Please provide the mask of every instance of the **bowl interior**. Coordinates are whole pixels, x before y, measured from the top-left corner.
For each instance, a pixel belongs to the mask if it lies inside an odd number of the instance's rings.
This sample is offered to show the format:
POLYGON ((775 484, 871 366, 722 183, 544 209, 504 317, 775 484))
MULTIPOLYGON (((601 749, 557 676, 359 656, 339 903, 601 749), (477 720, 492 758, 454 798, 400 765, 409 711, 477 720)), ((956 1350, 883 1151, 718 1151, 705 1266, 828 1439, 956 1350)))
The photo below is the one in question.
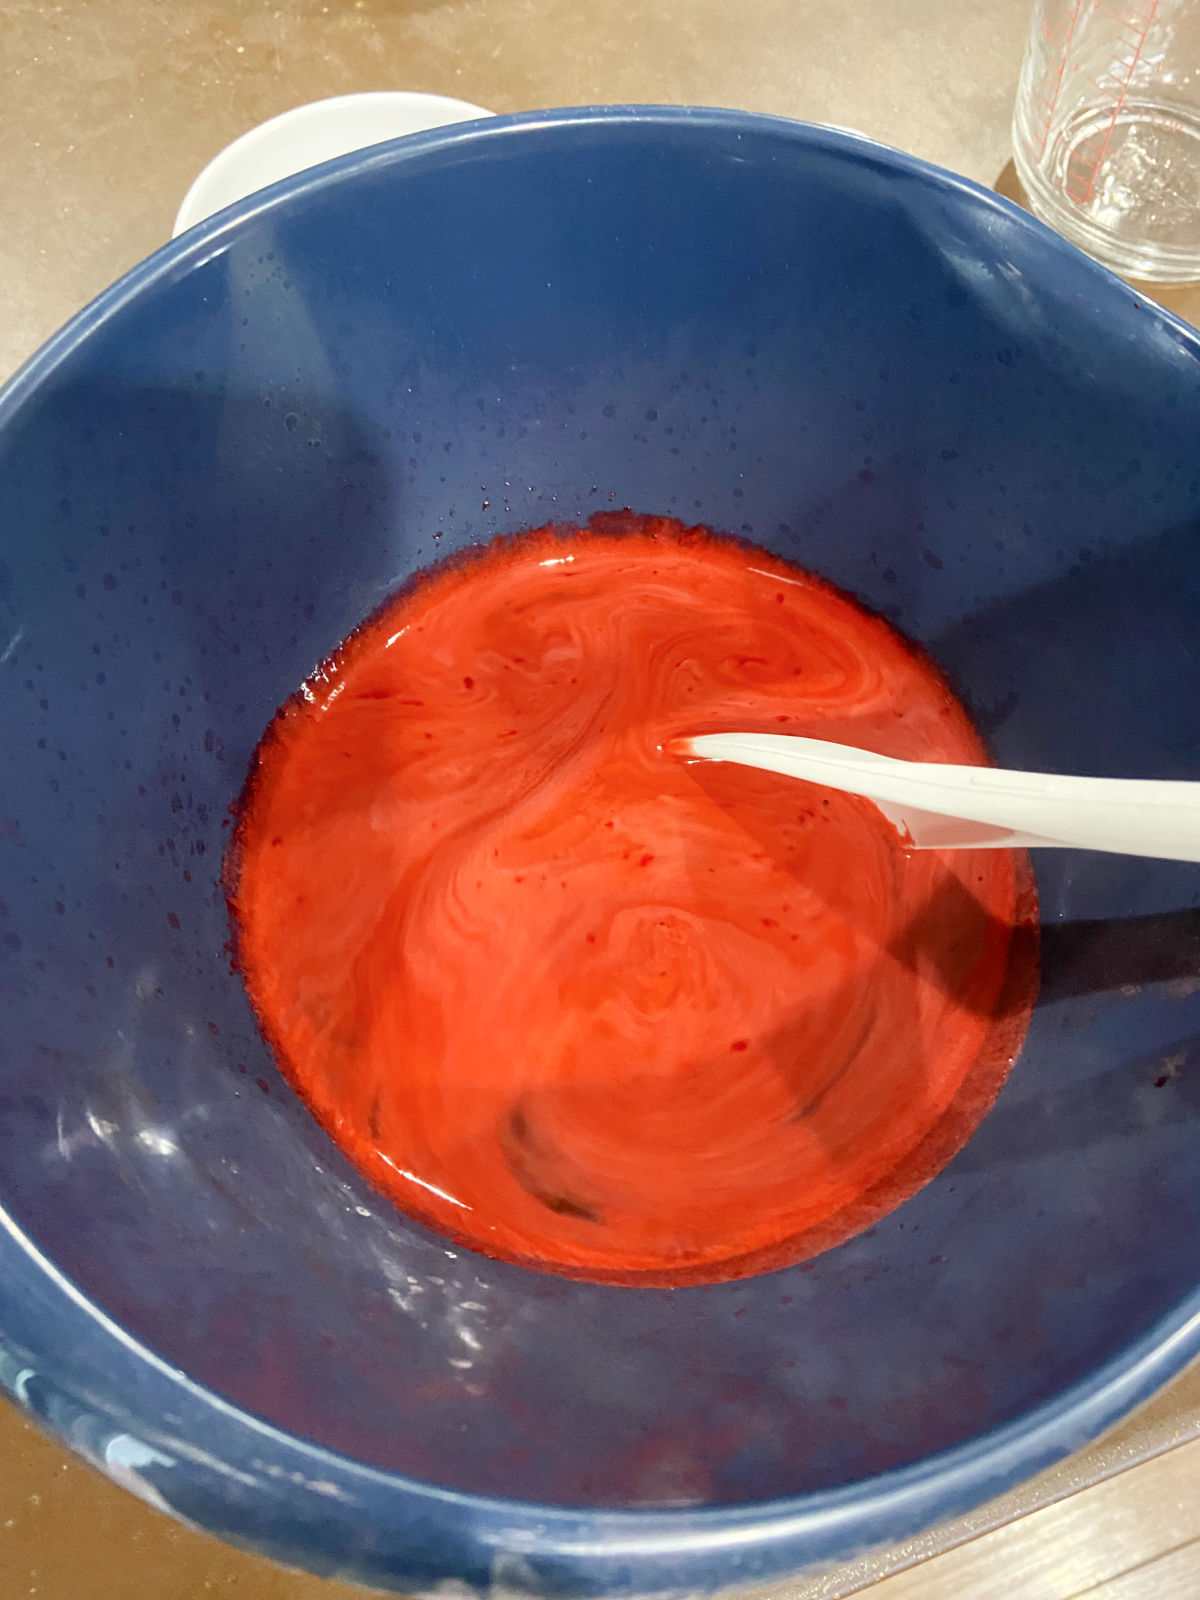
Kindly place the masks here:
POLYGON ((843 1484, 964 1440, 1054 1395, 1121 1350, 1196 1286, 1200 1268, 1200 874, 1195 867, 1046 851, 1038 859, 1045 979, 1027 1046, 994 1112, 952 1166, 896 1214, 815 1262, 743 1283, 665 1293, 574 1284, 478 1258, 408 1224, 344 1162, 277 1076, 230 965, 219 875, 230 807, 266 720, 321 656, 411 571, 471 541, 615 506, 670 513, 745 536, 840 583, 928 646, 959 688, 1003 764, 1129 776, 1200 777, 1200 661, 1197 650, 1200 363, 1189 335, 999 204, 908 168, 862 142, 764 121, 744 136, 717 124, 579 121, 548 128, 493 128, 381 154, 201 238, 59 352, 12 397, 0 441, 0 960, 6 1021, 0 1063, 0 1198, 14 1220, 117 1324, 220 1396, 312 1442, 443 1485, 561 1504, 631 1506, 749 1502, 843 1484))

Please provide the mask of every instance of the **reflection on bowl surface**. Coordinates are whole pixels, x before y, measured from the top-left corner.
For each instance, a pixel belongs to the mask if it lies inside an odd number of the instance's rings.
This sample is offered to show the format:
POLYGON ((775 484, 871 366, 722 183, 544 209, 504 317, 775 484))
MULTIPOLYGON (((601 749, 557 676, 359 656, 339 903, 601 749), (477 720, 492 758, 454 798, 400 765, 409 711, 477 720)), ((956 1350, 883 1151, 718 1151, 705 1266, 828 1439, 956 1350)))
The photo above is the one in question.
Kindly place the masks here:
POLYGON ((743 1281, 672 1290, 574 1282, 474 1253, 404 1218, 339 1153, 277 1073, 230 960, 220 873, 230 814, 262 728, 320 660, 417 568, 493 536, 626 505, 720 528, 821 574, 928 649, 1003 765, 1145 777, 1200 777, 1198 352, 1194 336, 1005 203, 860 139, 742 114, 628 110, 544 115, 428 134, 304 178, 169 247, 87 312, 18 378, 0 403, 0 739, 9 776, 0 804, 0 1203, 0 1379, 93 1459, 198 1524, 291 1561, 408 1592, 450 1578, 560 1594, 711 1588, 831 1561, 976 1503, 1085 1441, 1200 1348, 1200 878, 1192 867, 1054 851, 1037 860, 1044 981, 1019 1064, 970 1144, 906 1205, 819 1258, 743 1281))

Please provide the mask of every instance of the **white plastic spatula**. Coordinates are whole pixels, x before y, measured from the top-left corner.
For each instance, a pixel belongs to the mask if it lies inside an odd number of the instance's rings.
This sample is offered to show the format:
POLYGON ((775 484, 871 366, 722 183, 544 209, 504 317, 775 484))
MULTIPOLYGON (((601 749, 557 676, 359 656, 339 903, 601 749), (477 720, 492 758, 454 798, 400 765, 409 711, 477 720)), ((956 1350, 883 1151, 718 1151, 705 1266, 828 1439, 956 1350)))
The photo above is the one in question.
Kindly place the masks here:
POLYGON ((1200 862, 1200 782, 1093 778, 899 760, 843 745, 800 736, 733 732, 676 740, 671 748, 682 755, 761 768, 862 796, 872 800, 912 847, 918 849, 1060 847, 1200 862))

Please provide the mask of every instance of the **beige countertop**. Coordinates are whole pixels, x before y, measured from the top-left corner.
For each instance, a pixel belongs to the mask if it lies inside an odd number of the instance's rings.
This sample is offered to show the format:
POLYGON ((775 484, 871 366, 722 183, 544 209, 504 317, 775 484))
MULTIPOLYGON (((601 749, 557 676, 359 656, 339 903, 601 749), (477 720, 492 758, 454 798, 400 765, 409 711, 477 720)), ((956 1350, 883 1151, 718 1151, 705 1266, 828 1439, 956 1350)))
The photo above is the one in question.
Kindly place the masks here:
MULTIPOLYGON (((1032 0, 991 0, 987 6, 932 0, 656 0, 172 0, 5 0, 0 9, 0 230, 0 377, 8 374, 74 311, 166 238, 179 201, 196 172, 228 141, 265 118, 308 100, 353 91, 402 88, 453 95, 503 112, 560 105, 639 101, 730 106, 846 125, 1011 193, 1008 118, 1032 0)), ((42 1438, 0 1402, 0 1597, 4 1600, 188 1600, 222 1594, 249 1600, 333 1600, 363 1591, 300 1576, 224 1548, 145 1507, 42 1438)), ((773 1600, 831 1600, 878 1576, 1200 1434, 1200 1369, 1184 1377, 1099 1446, 955 1525, 827 1579, 770 1592, 773 1600)), ((1173 307, 1195 315, 1198 291, 1175 293, 1173 307)))

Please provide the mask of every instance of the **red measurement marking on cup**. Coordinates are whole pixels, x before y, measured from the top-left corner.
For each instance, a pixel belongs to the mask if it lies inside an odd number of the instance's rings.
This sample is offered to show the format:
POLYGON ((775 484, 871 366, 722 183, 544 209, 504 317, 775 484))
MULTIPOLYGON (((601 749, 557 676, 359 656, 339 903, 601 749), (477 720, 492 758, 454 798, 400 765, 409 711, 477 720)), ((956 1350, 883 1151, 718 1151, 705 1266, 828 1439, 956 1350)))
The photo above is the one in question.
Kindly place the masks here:
MULTIPOLYGON (((1106 156, 1134 74, 1159 7, 1157 0, 1131 0, 1126 6, 1112 6, 1105 0, 1077 0, 1059 29, 1044 21, 1042 35, 1058 59, 1058 70, 1051 70, 1049 86, 1037 98, 1038 157, 1045 155, 1070 56, 1082 17, 1095 10, 1117 20, 1117 47, 1109 67, 1097 77, 1087 74, 1086 79, 1110 105, 1108 121, 1071 151, 1061 189, 1075 205, 1086 205, 1096 191, 1096 177, 1106 156)), ((1075 63, 1075 73, 1083 69, 1075 63)))
POLYGON ((1089 202, 1094 194, 1097 175, 1104 161, 1134 73, 1158 9, 1159 0, 1146 0, 1117 9, 1100 0, 1093 0, 1094 8, 1115 18, 1118 22, 1116 52, 1110 65, 1099 77, 1089 77, 1089 81, 1112 105, 1106 124, 1071 151, 1063 187, 1068 199, 1081 206, 1089 202))
POLYGON ((1056 61, 1058 67, 1047 75, 1047 81, 1034 97, 1037 108, 1037 124, 1038 154, 1039 160, 1044 157, 1050 134, 1054 111, 1060 96, 1068 58, 1081 13, 1084 8, 1084 0, 1073 0, 1072 8, 1058 27, 1044 14, 1042 20, 1042 35, 1050 49, 1052 61, 1056 61))

